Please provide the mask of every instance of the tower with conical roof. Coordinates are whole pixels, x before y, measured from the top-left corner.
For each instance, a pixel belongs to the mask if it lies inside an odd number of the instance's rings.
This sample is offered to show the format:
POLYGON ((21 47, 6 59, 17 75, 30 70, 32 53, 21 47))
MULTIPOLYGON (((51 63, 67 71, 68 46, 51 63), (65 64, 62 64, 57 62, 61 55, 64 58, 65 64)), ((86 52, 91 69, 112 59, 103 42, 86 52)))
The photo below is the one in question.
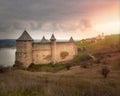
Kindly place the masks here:
POLYGON ((32 46, 33 40, 31 36, 30 36, 26 30, 24 30, 24 31, 20 37, 16 40, 16 59, 15 63, 16 67, 18 64, 20 67, 27 68, 29 65, 30 64, 32 63, 32 46))
POLYGON ((52 63, 54 63, 55 65, 56 61, 56 39, 53 33, 50 39, 51 43, 51 55, 52 59, 51 57, 52 63))
POLYGON ((43 36, 42 41, 41 39, 41 43, 45 43, 49 41, 43 36))
POLYGON ((72 35, 69 40, 69 42, 73 43, 74 41, 72 37, 72 35))

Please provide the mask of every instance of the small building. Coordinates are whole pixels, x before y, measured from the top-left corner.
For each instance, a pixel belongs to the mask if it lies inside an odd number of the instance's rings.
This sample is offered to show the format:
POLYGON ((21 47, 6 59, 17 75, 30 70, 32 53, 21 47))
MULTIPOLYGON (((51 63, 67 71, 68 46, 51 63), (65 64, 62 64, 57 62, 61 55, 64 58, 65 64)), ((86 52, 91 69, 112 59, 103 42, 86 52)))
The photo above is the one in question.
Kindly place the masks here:
POLYGON ((31 36, 30 36, 26 30, 22 33, 22 34, 16 41, 16 52, 15 57, 16 55, 15 65, 21 66, 25 68, 27 68, 30 64, 34 63, 35 64, 43 64, 54 63, 54 64, 59 62, 63 62, 72 60, 77 53, 77 48, 72 37, 70 39, 68 42, 57 42, 55 37, 53 33, 50 39, 51 40, 48 40, 43 36, 42 40, 39 42, 34 42, 34 41, 31 36))
POLYGON ((105 39, 104 33, 100 34, 98 36, 90 38, 85 39, 85 41, 89 42, 93 42, 93 43, 98 41, 101 40, 105 39))

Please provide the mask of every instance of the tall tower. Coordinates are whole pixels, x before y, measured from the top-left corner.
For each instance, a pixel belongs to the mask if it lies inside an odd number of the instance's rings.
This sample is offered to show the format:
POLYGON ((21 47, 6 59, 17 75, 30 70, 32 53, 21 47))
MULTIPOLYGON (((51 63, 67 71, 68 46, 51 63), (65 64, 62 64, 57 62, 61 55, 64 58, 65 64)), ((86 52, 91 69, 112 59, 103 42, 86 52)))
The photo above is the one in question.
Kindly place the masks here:
POLYGON ((56 62, 56 39, 54 35, 53 33, 50 39, 51 43, 51 51, 52 63, 55 64, 56 62))
POLYGON ((32 44, 33 40, 29 34, 28 34, 26 30, 22 33, 22 34, 16 41, 16 55, 15 66, 26 68, 32 63, 32 44))
POLYGON ((74 51, 72 52, 75 52, 74 55, 78 54, 77 53, 77 45, 76 47, 75 42, 72 36, 71 36, 69 40, 70 43, 73 44, 74 51))

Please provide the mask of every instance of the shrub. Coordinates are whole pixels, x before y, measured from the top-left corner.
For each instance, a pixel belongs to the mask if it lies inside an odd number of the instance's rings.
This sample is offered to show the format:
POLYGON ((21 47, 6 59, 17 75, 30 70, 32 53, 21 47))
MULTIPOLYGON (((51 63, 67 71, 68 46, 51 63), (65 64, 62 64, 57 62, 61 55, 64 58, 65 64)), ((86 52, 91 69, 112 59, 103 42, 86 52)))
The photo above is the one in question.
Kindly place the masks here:
POLYGON ((107 60, 103 60, 102 62, 103 64, 107 64, 107 60))
POLYGON ((98 58, 93 62, 96 63, 98 64, 101 63, 101 58, 98 58))
POLYGON ((23 65, 24 64, 18 61, 15 61, 15 64, 13 66, 14 68, 23 69, 24 69, 23 65))
POLYGON ((96 53, 92 55, 94 56, 94 57, 102 59, 103 57, 103 53, 99 52, 96 53))
POLYGON ((84 63, 80 64, 80 67, 84 68, 88 68, 89 66, 89 64, 87 63, 84 63))
POLYGON ((87 62, 93 59, 87 54, 81 54, 83 55, 79 54, 76 56, 75 56, 72 62, 72 63, 79 64, 81 63, 79 62, 86 62, 87 60, 87 62))
POLYGON ((107 78, 108 74, 110 71, 108 67, 106 66, 104 66, 101 71, 101 75, 102 74, 104 78, 107 78))
POLYGON ((3 73, 11 71, 11 67, 8 67, 0 66, 0 73, 3 73))
POLYGON ((88 55, 84 56, 83 56, 79 58, 81 62, 82 61, 87 61, 91 59, 92 58, 88 55))
POLYGON ((65 66, 67 70, 70 70, 71 65, 70 64, 66 64, 66 66, 65 66))
POLYGON ((31 63, 29 67, 28 66, 27 70, 32 71, 41 71, 41 66, 43 65, 37 64, 39 65, 32 63, 31 63))
POLYGON ((66 65, 61 63, 51 64, 53 63, 45 64, 33 64, 33 63, 26 69, 30 71, 34 71, 41 72, 39 71, 46 72, 57 72, 66 68, 65 66, 66 65))

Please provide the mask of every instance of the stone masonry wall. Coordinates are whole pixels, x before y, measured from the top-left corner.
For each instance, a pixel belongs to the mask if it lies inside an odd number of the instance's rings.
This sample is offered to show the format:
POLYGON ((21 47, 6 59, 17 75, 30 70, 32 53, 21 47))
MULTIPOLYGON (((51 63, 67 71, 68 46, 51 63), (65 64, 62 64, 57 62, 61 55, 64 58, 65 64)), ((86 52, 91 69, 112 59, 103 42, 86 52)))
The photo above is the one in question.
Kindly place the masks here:
POLYGON ((30 63, 31 65, 32 61, 32 42, 31 41, 27 41, 21 42, 17 41, 16 46, 16 61, 23 64, 21 65, 24 67, 28 67, 30 63))
MULTIPOLYGON (((32 53, 33 52, 32 56, 34 65, 35 64, 47 64, 52 62, 52 53, 51 55, 52 51, 51 53, 52 50, 51 43, 45 44, 47 43, 40 44, 42 43, 35 43, 34 42, 33 47, 32 51, 33 49, 32 53)), ((60 62, 72 60, 73 58, 76 54, 76 48, 74 43, 66 42, 57 42, 56 44, 55 57, 54 55, 55 59, 55 63, 60 62)))
POLYGON ((74 56, 75 56, 77 51, 75 50, 77 49, 74 43, 72 42, 56 42, 54 47, 54 44, 51 44, 51 42, 45 43, 37 43, 30 41, 17 41, 16 46, 16 61, 21 63, 23 66, 24 67, 26 68, 27 67, 32 63, 37 64, 47 64, 52 62, 53 63, 64 62, 64 61, 68 61, 72 60, 74 56), (54 61, 54 62, 53 61, 53 56, 55 60, 54 61), (54 53, 54 57, 52 54, 54 53), (55 50, 52 49, 54 48, 55 50), (54 52, 52 52, 53 50, 54 52))
POLYGON ((76 51, 75 44, 74 43, 66 42, 60 42, 56 44, 56 62, 68 61, 73 59, 73 58, 76 54, 76 53, 75 49, 76 51))
POLYGON ((36 64, 47 64, 51 62, 51 48, 49 42, 48 44, 44 43, 46 44, 42 43, 44 44, 36 43, 34 43, 33 46, 33 63, 36 64))

